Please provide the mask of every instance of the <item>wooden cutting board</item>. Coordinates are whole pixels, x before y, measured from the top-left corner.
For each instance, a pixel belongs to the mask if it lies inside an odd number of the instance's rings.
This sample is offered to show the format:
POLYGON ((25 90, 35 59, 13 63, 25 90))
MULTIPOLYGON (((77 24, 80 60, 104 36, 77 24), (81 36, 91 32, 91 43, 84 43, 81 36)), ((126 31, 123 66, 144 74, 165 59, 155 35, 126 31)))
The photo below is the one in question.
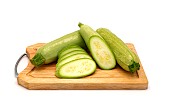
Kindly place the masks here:
MULTIPOLYGON (((102 70, 98 68, 97 68, 95 73, 94 74, 87 77, 82 78, 78 79, 60 79, 55 76, 56 67, 55 69, 56 62, 52 63, 53 64, 44 65, 41 67, 37 68, 35 67, 29 62, 27 67, 21 72, 20 73, 17 78, 18 82, 18 84, 28 89, 47 90, 55 90, 59 89, 70 90, 72 89, 77 90, 83 89, 81 90, 103 90, 126 89, 147 89, 148 85, 148 81, 143 68, 142 64, 140 62, 140 70, 139 70, 133 74, 129 72, 124 71, 121 67, 117 65, 115 69, 109 70, 102 70)), ((35 54, 38 48, 44 45, 44 43, 39 43, 27 47, 26 49, 27 55, 28 53, 29 58, 32 58, 35 54)), ((128 47, 134 51, 136 53, 135 49, 133 44, 129 43, 128 42, 128 47)))

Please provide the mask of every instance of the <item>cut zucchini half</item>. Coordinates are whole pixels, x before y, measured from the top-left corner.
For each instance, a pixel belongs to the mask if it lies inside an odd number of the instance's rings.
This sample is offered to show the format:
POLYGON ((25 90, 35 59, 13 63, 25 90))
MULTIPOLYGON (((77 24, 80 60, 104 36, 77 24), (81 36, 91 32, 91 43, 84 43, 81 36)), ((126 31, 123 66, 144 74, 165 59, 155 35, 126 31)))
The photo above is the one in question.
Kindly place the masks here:
POLYGON ((116 64, 115 59, 112 52, 105 42, 104 40, 97 36, 92 36, 90 39, 89 43, 90 45, 89 44, 91 51, 91 53, 93 57, 100 67, 104 69, 110 69, 114 68, 116 64))
POLYGON ((80 33, 84 40, 86 44, 92 55, 92 56, 98 65, 101 69, 111 69, 115 67, 116 65, 116 61, 113 53, 110 48, 105 41, 97 32, 93 30, 90 26, 82 24, 83 23, 79 23, 78 25, 80 28, 80 33))
POLYGON ((55 75, 58 77, 63 78, 79 78, 84 77, 90 75, 95 72, 96 68, 96 63, 91 59, 85 58, 83 59, 78 59, 73 61, 67 62, 67 63, 63 65, 57 70, 55 75))

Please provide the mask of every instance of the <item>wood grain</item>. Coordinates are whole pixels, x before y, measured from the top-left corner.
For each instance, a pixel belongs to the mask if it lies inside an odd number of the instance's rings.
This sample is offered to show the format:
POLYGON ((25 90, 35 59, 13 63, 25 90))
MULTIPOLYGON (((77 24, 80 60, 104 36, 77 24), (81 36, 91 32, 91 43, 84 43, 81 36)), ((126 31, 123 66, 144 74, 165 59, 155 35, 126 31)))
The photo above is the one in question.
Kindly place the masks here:
MULTIPOLYGON (((107 90, 105 89, 110 90, 120 89, 118 90, 125 89, 147 89, 148 85, 148 81, 143 68, 142 64, 140 63, 141 66, 139 70, 133 74, 131 74, 128 72, 124 71, 121 67, 117 65, 115 69, 109 70, 102 70, 98 68, 97 68, 95 73, 94 74, 87 77, 82 78, 78 79, 60 79, 55 76, 55 72, 56 68, 55 69, 56 62, 46 65, 41 66, 43 67, 36 68, 29 62, 27 67, 19 74, 17 80, 18 80, 18 84, 28 89, 45 90, 55 90, 59 89, 70 90, 107 90)), ((37 44, 26 47, 26 51, 28 55, 31 59, 35 54, 38 48, 44 45, 44 43, 39 43, 37 44)), ((134 45, 130 43, 127 43, 128 47, 134 51, 136 53, 134 45)))

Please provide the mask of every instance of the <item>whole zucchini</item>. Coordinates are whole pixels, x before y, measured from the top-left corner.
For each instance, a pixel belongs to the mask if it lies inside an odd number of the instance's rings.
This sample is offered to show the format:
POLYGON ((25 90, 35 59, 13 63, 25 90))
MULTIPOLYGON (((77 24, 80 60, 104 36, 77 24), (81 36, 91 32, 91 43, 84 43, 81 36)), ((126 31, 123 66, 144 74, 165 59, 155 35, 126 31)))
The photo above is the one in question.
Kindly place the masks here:
POLYGON ((62 36, 62 37, 52 41, 46 44, 40 48, 39 48, 34 57, 30 60, 32 64, 36 66, 37 67, 38 67, 44 64, 48 64, 55 61, 57 58, 58 53, 65 47, 71 45, 78 45, 83 48, 87 48, 86 47, 85 43, 80 34, 79 31, 74 31, 76 32, 73 32, 64 36, 62 36))
POLYGON ((139 60, 138 56, 128 48, 126 44, 119 38, 109 30, 105 28, 100 28, 96 30, 105 40, 108 44, 113 52, 116 58, 117 63, 121 66, 124 70, 129 71, 132 73, 138 70, 139 70, 140 67, 139 60))

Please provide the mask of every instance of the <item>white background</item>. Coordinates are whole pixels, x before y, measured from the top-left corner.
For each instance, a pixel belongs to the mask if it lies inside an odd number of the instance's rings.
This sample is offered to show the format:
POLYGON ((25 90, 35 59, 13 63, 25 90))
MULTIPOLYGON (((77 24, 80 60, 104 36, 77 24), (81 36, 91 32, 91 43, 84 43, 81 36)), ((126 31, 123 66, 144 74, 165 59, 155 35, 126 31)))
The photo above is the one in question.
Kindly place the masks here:
MULTIPOLYGON (((87 107, 108 107, 117 108, 119 107, 123 108, 127 107, 130 108, 159 107, 166 108, 170 107, 169 103, 170 91, 170 74, 169 70, 170 66, 169 59, 170 54, 169 50, 170 42, 169 43, 170 31, 170 3, 166 0, 116 0, 83 0, 85 1, 77 0, 53 0, 11 0, 0 0, 0 47, 1 51, 0 56, 0 107, 6 107, 29 108, 36 107, 40 108, 63 107, 87 107), (40 90, 35 91, 33 90, 28 90, 18 85, 17 80, 14 76, 14 66, 19 56, 25 52, 25 48, 30 45, 41 42, 48 42, 59 37, 78 29, 78 21, 89 25, 95 29, 102 27, 108 28, 118 36, 125 42, 130 42, 134 44, 144 68, 149 81, 149 86, 147 90, 54 90, 50 91, 40 90)), ((18 69, 19 72, 23 70, 27 63, 27 59, 25 58, 20 65, 18 69)))

